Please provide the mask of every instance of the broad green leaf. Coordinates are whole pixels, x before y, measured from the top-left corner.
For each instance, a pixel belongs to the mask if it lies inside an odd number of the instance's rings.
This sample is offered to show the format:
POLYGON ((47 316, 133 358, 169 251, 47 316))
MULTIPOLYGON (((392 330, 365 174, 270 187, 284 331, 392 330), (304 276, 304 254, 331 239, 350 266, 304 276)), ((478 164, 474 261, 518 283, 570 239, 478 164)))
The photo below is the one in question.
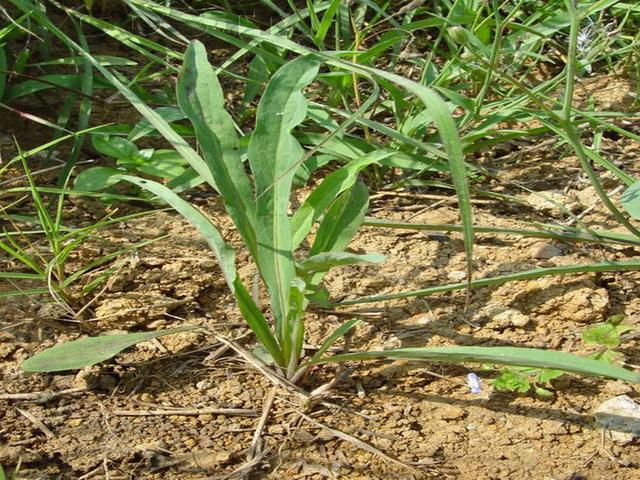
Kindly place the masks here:
POLYGON ((226 209, 254 258, 257 256, 258 248, 256 242, 256 208, 253 202, 253 191, 240 156, 240 147, 233 120, 224 107, 224 96, 216 75, 208 61, 205 48, 199 41, 192 41, 187 49, 183 66, 181 70, 177 88, 178 103, 192 123, 209 168, 224 202, 226 209))
MULTIPOLYGON (((145 118, 143 118, 129 131, 128 139, 133 142, 155 131, 155 127, 145 118)), ((186 115, 179 108, 171 107, 160 107, 154 110, 164 121, 168 123, 182 120, 186 118, 186 115)))
POLYGON ((146 174, 165 179, 173 179, 182 175, 185 171, 185 167, 186 163, 182 157, 174 150, 159 149, 154 151, 148 159, 136 165, 136 169, 146 174))
POLYGON ((351 162, 326 176, 320 184, 305 200, 291 219, 291 225, 293 240, 293 248, 297 247, 308 234, 314 223, 339 194, 352 187, 358 177, 358 173, 368 165, 379 162, 394 154, 394 152, 381 150, 365 155, 359 159, 351 162))
POLYGON ((581 337, 586 344, 596 344, 612 348, 618 347, 621 342, 620 335, 625 332, 633 329, 632 325, 614 325, 610 323, 602 323, 600 324, 594 325, 582 332, 581 337))
POLYGON ((327 211, 318 228, 315 239, 309 253, 310 257, 320 253, 345 249, 362 223, 368 207, 368 189, 363 183, 357 182, 351 189, 343 193, 338 197, 327 211))
POLYGON ((223 239, 216 227, 199 211, 189 203, 181 198, 174 192, 168 188, 156 182, 123 174, 122 179, 139 186, 158 196, 172 207, 195 227, 208 243, 217 259, 226 282, 237 301, 240 311, 261 344, 267 348, 279 366, 286 366, 282 353, 268 323, 237 275, 235 264, 235 252, 223 239))
POLYGON ((123 159, 132 161, 139 157, 139 151, 135 144, 130 141, 118 136, 108 136, 100 134, 92 134, 92 144, 96 150, 104 155, 117 159, 123 159))
POLYGON ((526 393, 531 389, 531 385, 527 377, 519 372, 507 369, 501 372, 499 376, 493 381, 493 387, 500 391, 509 391, 522 393, 526 393))
POLYGON ((375 253, 359 254, 343 251, 334 251, 332 252, 324 252, 307 258, 298 262, 296 266, 305 273, 327 271, 333 267, 347 265, 362 263, 379 263, 384 261, 386 257, 380 254, 375 253))
POLYGON ((50 372, 77 369, 96 364, 115 356, 123 350, 141 342, 167 335, 192 330, 198 327, 183 327, 149 332, 133 333, 120 335, 108 335, 84 338, 77 340, 56 345, 43 351, 24 361, 21 365, 22 370, 28 372, 50 372))
POLYGON ((626 189, 622 195, 621 199, 621 203, 626 212, 632 217, 637 220, 640 220, 640 181, 633 184, 626 189))
POLYGON ((588 375, 599 376, 623 380, 635 383, 640 383, 640 374, 604 362, 582 357, 559 351, 528 348, 502 347, 484 347, 462 346, 456 347, 405 348, 381 351, 357 352, 336 355, 311 361, 310 364, 318 364, 386 358, 393 359, 418 360, 464 363, 474 363, 521 366, 547 368, 588 375))
POLYGON ((260 271, 270 293, 277 334, 283 340, 289 302, 289 290, 295 275, 291 226, 287 213, 292 182, 295 171, 295 164, 303 157, 304 151, 290 131, 305 119, 306 111, 306 100, 301 90, 315 78, 319 68, 319 62, 314 56, 296 58, 279 69, 267 86, 257 109, 255 130, 252 135, 247 154, 254 178, 257 211, 256 232, 258 243, 257 261, 260 271))
POLYGON ((123 172, 117 169, 108 167, 93 167, 81 172, 76 178, 74 184, 75 189, 79 191, 89 191, 87 192, 101 191, 120 182, 120 176, 123 172))

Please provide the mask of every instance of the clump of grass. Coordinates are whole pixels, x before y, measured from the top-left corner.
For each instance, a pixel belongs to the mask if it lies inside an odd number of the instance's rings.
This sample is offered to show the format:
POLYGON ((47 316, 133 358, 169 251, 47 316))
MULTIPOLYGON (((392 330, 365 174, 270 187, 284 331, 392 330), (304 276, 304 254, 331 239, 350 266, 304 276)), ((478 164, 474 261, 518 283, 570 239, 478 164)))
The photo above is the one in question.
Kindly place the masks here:
MULTIPOLYGON (((165 33, 180 38, 162 19, 166 18, 227 42, 239 49, 219 69, 210 66, 203 44, 191 41, 185 53, 125 31, 120 27, 52 2, 78 20, 104 31, 160 66, 165 76, 182 64, 175 99, 193 126, 201 154, 122 79, 61 30, 28 0, 10 0, 12 4, 94 68, 167 140, 189 166, 193 175, 217 191, 255 263, 270 297, 270 316, 262 312, 237 275, 233 251, 212 223, 168 185, 120 171, 107 172, 108 180, 130 182, 172 206, 201 232, 216 255, 242 315, 283 376, 296 381, 310 365, 381 358, 487 363, 569 371, 639 382, 639 375, 612 364, 548 350, 504 347, 446 347, 354 352, 327 356, 330 346, 358 325, 355 321, 345 323, 326 339, 312 357, 303 357, 304 315, 310 303, 329 302, 321 282, 328 269, 349 263, 382 261, 381 257, 372 253, 357 256, 345 249, 365 219, 369 193, 356 177, 367 166, 416 169, 414 179, 440 165, 457 195, 461 224, 447 227, 463 232, 468 272, 466 282, 355 300, 350 303, 408 297, 550 275, 590 271, 638 270, 639 261, 553 267, 485 279, 472 279, 474 229, 467 173, 480 170, 469 163, 470 155, 511 139, 553 134, 572 149, 603 204, 629 234, 559 229, 551 225, 516 233, 581 241, 638 243, 639 231, 604 192, 593 162, 630 186, 636 182, 584 144, 579 126, 590 122, 603 129, 622 130, 600 115, 575 109, 573 99, 579 65, 579 41, 583 20, 604 11, 606 2, 593 2, 578 10, 573 2, 550 1, 536 12, 527 12, 535 3, 522 0, 510 6, 481 2, 429 12, 424 5, 416 8, 428 18, 415 20, 416 13, 405 10, 393 16, 371 2, 356 2, 352 8, 341 2, 309 2, 309 9, 298 9, 265 32, 245 18, 212 12, 197 14, 146 0, 127 0, 165 33), (250 86, 243 102, 243 118, 256 121, 252 134, 240 138, 233 118, 226 110, 218 75, 235 75, 229 68, 250 51, 255 55, 248 73, 250 86), (315 154, 334 155, 343 163, 320 183, 297 211, 289 215, 289 199, 296 170, 308 159, 301 141, 315 154), (375 67, 382 57, 392 51, 399 62, 414 32, 425 27, 435 34, 435 47, 426 57, 410 59, 420 75, 404 75, 375 67), (566 68, 534 87, 529 82, 536 59, 551 60, 548 47, 561 45, 554 37, 569 27, 566 68), (329 105, 315 104, 313 113, 303 92, 315 81, 334 91, 329 105), (518 131, 501 127, 507 121, 525 123, 535 120, 541 125, 518 131), (320 226, 308 252, 302 253, 299 248, 316 222, 320 226), (304 46, 297 35, 288 35, 297 28, 315 47, 304 46), (400 34, 388 34, 376 28, 383 24, 400 34), (254 118, 249 106, 260 95, 254 118), (307 119, 315 129, 300 128, 307 119), (318 126, 328 135, 315 135, 318 126), (562 88, 560 102, 553 95, 562 88), (362 130, 347 130, 353 124, 362 130)), ((74 368, 100 361, 135 343, 137 337, 112 337, 94 339, 107 349, 99 355, 87 355, 87 340, 59 345, 23 363, 23 368, 32 372, 74 368)))

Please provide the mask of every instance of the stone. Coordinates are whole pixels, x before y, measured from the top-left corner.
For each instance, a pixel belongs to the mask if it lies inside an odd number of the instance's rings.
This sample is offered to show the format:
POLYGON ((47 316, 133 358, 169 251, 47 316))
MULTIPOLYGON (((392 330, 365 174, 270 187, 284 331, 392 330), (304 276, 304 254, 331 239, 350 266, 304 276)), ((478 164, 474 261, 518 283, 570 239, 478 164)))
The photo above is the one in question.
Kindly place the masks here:
POLYGON ((549 259, 563 254, 562 250, 553 244, 545 242, 537 242, 532 246, 531 251, 531 256, 536 259, 549 259))
POLYGON ((552 435, 566 435, 570 432, 564 422, 552 420, 542 421, 541 429, 544 437, 548 437, 552 435))
POLYGON ((609 307, 609 298, 608 291, 603 288, 597 288, 585 287, 575 289, 568 292, 558 299, 557 306, 557 314, 568 320, 581 323, 591 323, 596 322, 603 318, 609 307))
POLYGON ((613 442, 625 444, 631 442, 636 438, 640 437, 640 405, 626 395, 620 395, 609 399, 601 404, 595 409, 594 414, 597 423, 603 428, 610 431, 613 442))
POLYGON ((68 420, 67 423, 68 426, 73 428, 78 427, 83 424, 83 419, 79 418, 72 418, 68 420))
POLYGON ((197 445, 197 440, 192 437, 188 437, 183 443, 186 447, 191 449, 197 445))
POLYGON ((560 206, 562 206, 571 212, 575 213, 581 210, 582 207, 580 203, 561 192, 557 191, 541 191, 543 192, 532 193, 526 196, 524 199, 532 208, 542 213, 549 214, 555 217, 563 217, 567 215, 560 206))
POLYGON ((448 279, 455 282, 460 282, 466 279, 467 275, 467 271, 450 271, 447 275, 448 279))
POLYGON ((445 420, 456 420, 462 418, 466 416, 466 412, 462 408, 450 405, 447 405, 435 413, 440 417, 445 420))
POLYGON ((584 189, 576 192, 576 197, 580 204, 585 208, 590 208, 595 204, 602 203, 598 196, 597 192, 593 186, 589 186, 584 189))
POLYGON ((530 318, 519 311, 514 309, 506 309, 492 316, 488 326, 494 329, 498 330, 510 327, 523 327, 529 324, 530 318))

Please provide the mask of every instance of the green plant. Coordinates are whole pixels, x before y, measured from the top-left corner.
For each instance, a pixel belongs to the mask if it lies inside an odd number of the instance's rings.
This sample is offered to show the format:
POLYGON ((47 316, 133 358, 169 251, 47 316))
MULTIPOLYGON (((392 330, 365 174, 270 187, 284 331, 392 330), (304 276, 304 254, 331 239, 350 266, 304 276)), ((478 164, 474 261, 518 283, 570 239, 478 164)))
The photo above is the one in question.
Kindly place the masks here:
MULTIPOLYGON (((496 390, 523 393, 527 393, 533 390, 536 395, 548 398, 554 394, 548 389, 550 381, 563 375, 564 371, 551 369, 537 369, 518 367, 509 367, 500 370, 500 375, 494 379, 493 384, 496 390)), ((582 341, 588 345, 596 345, 600 347, 590 358, 608 363, 621 363, 624 358, 623 354, 615 350, 623 342, 621 335, 633 329, 632 325, 622 325, 625 315, 615 315, 608 318, 606 322, 595 324, 584 330, 581 334, 582 341)))
POLYGON ((118 174, 143 174, 166 181, 174 180, 184 175, 187 170, 188 165, 175 150, 165 149, 138 149, 134 143, 128 139, 113 135, 112 136, 95 133, 92 136, 93 147, 100 153, 116 160, 116 168, 99 166, 90 168, 83 171, 75 178, 74 187, 81 191, 104 191, 118 183, 118 174))
POLYGON ((611 363, 618 363, 624 358, 623 354, 616 350, 623 341, 621 335, 626 332, 633 330, 633 326, 623 324, 625 317, 624 315, 615 315, 608 318, 606 322, 596 324, 588 328, 581 333, 581 338, 585 344, 597 345, 601 348, 591 356, 595 359, 611 363))
MULTIPOLYGON (((89 193, 70 190, 64 185, 62 189, 39 187, 27 161, 27 153, 21 152, 17 158, 21 161, 28 186, 0 190, 0 198, 6 196, 13 199, 0 208, 0 218, 8 224, 0 232, 0 250, 6 258, 0 258, 4 266, 0 279, 12 284, 13 289, 0 292, 0 297, 45 295, 62 305, 69 314, 76 314, 70 303, 72 287, 83 280, 85 275, 107 265, 118 257, 150 242, 146 241, 114 251, 85 263, 70 272, 67 266, 80 247, 88 241, 96 238, 98 230, 113 224, 137 217, 147 213, 129 215, 115 218, 110 214, 96 222, 83 227, 68 227, 62 219, 67 196, 89 193), (35 210, 34 216, 19 213, 24 203, 35 210), (48 203, 45 194, 51 198, 48 203)), ((83 286, 81 296, 86 295, 108 278, 116 267, 107 267, 89 283, 83 286)))
MULTIPOLYGON (((118 179, 130 182, 162 198, 196 227, 203 235, 218 258, 223 274, 245 320, 284 376, 295 381, 310 365, 382 358, 488 363, 559 369, 640 382, 639 375, 616 366, 560 352, 510 347, 436 347, 354 352, 325 356, 331 345, 357 325, 356 321, 347 322, 326 338, 317 352, 310 358, 303 358, 304 314, 309 302, 322 298, 321 280, 330 268, 345 264, 382 261, 382 257, 374 254, 355 254, 345 250, 364 218, 368 201, 367 187, 357 182, 357 172, 367 164, 384 158, 389 152, 379 151, 341 167, 323 180, 291 217, 288 213, 290 193, 294 172, 305 153, 291 131, 305 119, 307 102, 302 92, 316 78, 322 59, 313 55, 303 55, 282 66, 271 79, 261 98, 247 152, 247 162, 252 174, 247 174, 238 146, 239 141, 231 116, 225 111, 222 90, 213 69, 208 63, 204 46, 195 40, 187 49, 177 88, 178 104, 192 123, 204 158, 200 158, 160 117, 106 70, 93 63, 174 146, 200 175, 221 194, 227 211, 257 266, 270 297, 271 323, 258 307, 237 274, 234 263, 234 252, 207 217, 168 188, 154 181, 116 173, 118 179), (300 252, 298 248, 307 237, 316 221, 320 223, 308 251, 300 252)), ((26 371, 52 371, 80 366, 105 360, 104 352, 88 352, 82 340, 56 346, 37 355, 22 364, 26 371)), ((449 161, 454 172, 457 150, 448 112, 440 107, 438 96, 431 92, 417 88, 411 82, 392 76, 390 78, 432 101, 433 114, 450 155, 449 161)), ((107 336, 100 340, 110 355, 131 344, 126 336, 107 336)), ((463 177, 455 176, 459 194, 464 199, 466 185, 463 177)), ((51 30, 69 43, 69 39, 49 25, 51 30)), ((153 335, 174 333, 166 330, 153 335)))
POLYGON ((549 397, 553 396, 553 392, 548 389, 550 381, 564 374, 563 370, 547 369, 542 369, 519 367, 509 367, 501 370, 500 375, 493 380, 493 385, 496 390, 501 391, 508 391, 520 393, 529 393, 532 388, 536 395, 543 397, 549 397))

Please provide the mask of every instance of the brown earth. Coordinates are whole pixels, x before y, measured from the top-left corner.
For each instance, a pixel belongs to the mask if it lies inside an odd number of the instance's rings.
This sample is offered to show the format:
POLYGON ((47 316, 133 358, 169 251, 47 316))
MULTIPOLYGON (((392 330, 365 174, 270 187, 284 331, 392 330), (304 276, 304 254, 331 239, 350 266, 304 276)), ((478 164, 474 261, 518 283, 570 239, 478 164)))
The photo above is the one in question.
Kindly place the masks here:
MULTIPOLYGON (((69 265, 70 271, 96 257, 133 243, 168 235, 119 259, 104 289, 98 288, 82 319, 73 322, 54 309, 33 301, 15 300, 0 303, 0 464, 21 479, 223 479, 236 472, 244 463, 271 384, 265 376, 213 337, 216 333, 252 349, 255 345, 206 245, 186 222, 172 212, 157 212, 103 231, 101 240, 84 245, 69 265), (47 375, 22 373, 18 364, 36 352, 84 333, 139 331, 186 324, 205 326, 209 333, 181 333, 140 344, 107 363, 81 371, 47 375), (222 413, 219 408, 242 410, 222 413)), ((640 474, 640 452, 635 444, 616 444, 594 423, 593 409, 608 397, 623 394, 638 398, 637 388, 622 382, 567 375, 553 381, 553 398, 495 391, 490 384, 497 372, 472 366, 382 361, 347 365, 325 403, 306 403, 290 390, 279 388, 262 436, 263 449, 252 478, 336 478, 569 479, 630 479, 640 474), (466 374, 473 370, 483 379, 483 393, 474 396, 466 385, 466 374)), ((308 342, 314 346, 347 318, 363 319, 352 339, 352 349, 448 345, 512 345, 551 348, 582 354, 594 351, 580 341, 580 331, 615 314, 625 314, 628 325, 640 325, 640 273, 629 272, 552 277, 472 290, 468 300, 465 291, 309 312, 307 316, 308 342)), ((572 219, 529 189, 564 204, 592 228, 616 228, 581 175, 576 158, 564 157, 550 145, 520 144, 503 158, 487 160, 486 167, 499 166, 501 174, 478 187, 519 196, 523 202, 478 199, 475 209, 477 225, 523 227, 523 220, 568 224, 572 219)), ((460 235, 365 227, 350 246, 354 251, 381 252, 388 258, 382 265, 342 267, 326 277, 333 299, 344 300, 459 282, 465 275, 465 255, 460 235)), ((562 243, 531 238, 477 234, 474 277, 478 278, 542 267, 631 258, 638 255, 636 248, 562 243)), ((457 212, 449 197, 427 198, 419 190, 406 193, 374 192, 370 211, 374 217, 422 223, 457 223, 457 212)), ((208 212, 237 250, 240 275, 250 285, 255 272, 215 197, 199 194, 193 200, 208 212)), ((637 173, 638 143, 615 137, 602 140, 606 154, 631 174, 637 173)), ((335 366, 316 367, 300 384, 308 392, 335 378, 335 366)), ((68 218, 99 217, 105 207, 95 202, 79 201, 74 204, 68 218)), ((631 369, 640 364, 637 340, 631 338, 621 348, 631 369)), ((611 95, 623 96, 631 88, 629 82, 616 79, 611 95)))

